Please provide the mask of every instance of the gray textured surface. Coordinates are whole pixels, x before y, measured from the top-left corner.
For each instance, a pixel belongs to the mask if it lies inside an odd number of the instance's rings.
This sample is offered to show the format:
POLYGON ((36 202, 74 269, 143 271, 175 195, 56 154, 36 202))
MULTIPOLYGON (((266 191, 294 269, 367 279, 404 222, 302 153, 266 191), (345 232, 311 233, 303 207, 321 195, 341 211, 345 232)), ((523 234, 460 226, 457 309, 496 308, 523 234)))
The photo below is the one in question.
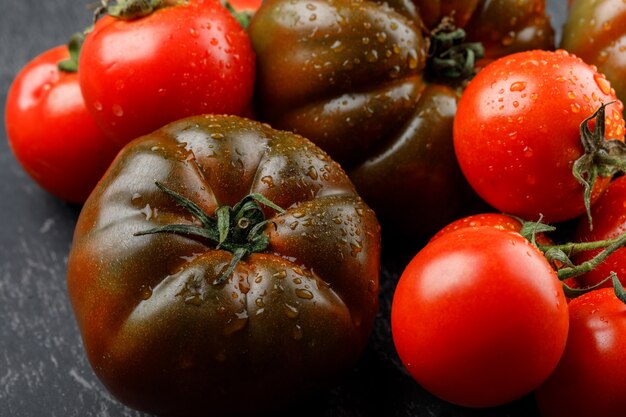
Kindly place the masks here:
MULTIPOLYGON (((3 118, 0 128, 0 417, 53 416, 109 417, 142 415, 121 405, 107 393, 89 368, 66 294, 65 277, 67 257, 73 229, 80 208, 66 204, 40 190, 26 175, 15 161, 7 147, 3 118)), ((370 346, 357 367, 332 390, 319 394, 287 411, 285 415, 334 416, 536 416, 536 411, 530 398, 505 408, 478 411, 462 409, 438 401, 419 388, 398 366, 391 342, 388 322, 391 293, 401 267, 406 260, 405 256, 390 255, 386 248, 381 310, 370 346)), ((0 0, 0 99, 3 111, 8 87, 15 74, 29 59, 51 47, 65 42, 68 35, 90 23, 85 0, 0 0)), ((564 16, 565 0, 548 1, 552 15, 564 16)))

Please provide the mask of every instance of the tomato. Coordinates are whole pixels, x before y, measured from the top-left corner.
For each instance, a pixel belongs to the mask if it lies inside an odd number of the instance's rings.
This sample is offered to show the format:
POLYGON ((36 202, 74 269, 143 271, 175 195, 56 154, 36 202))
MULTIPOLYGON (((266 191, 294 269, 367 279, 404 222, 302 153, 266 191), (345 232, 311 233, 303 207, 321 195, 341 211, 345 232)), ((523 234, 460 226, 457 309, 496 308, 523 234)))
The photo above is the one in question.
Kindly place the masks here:
MULTIPOLYGON (((591 231, 587 219, 581 219, 576 230, 575 240, 581 242, 604 240, 615 238, 626 232, 626 177, 622 176, 613 181, 605 192, 592 207, 593 227, 591 231)), ((588 273, 577 278, 582 287, 588 287, 599 283, 609 276, 611 272, 616 272, 622 283, 626 283, 626 248, 622 248, 613 253, 600 265, 588 273)), ((583 253, 576 258, 577 264, 590 259, 600 251, 596 250, 583 253)), ((609 281, 603 286, 612 287, 611 281, 609 281)))
POLYGON ((561 47, 573 53, 581 58, 586 62, 597 66, 599 71, 607 76, 616 91, 618 98, 622 101, 626 100, 626 70, 625 31, 622 22, 626 15, 626 4, 620 0, 577 0, 571 2, 564 28, 561 43, 561 47))
POLYGON ((322 386, 353 364, 367 342, 377 310, 380 261, 380 229, 374 213, 361 201, 343 170, 316 146, 299 136, 234 116, 197 116, 175 122, 126 146, 86 203, 79 218, 68 263, 68 289, 89 360, 96 373, 114 395, 129 406, 160 415, 206 416, 208 408, 216 416, 265 414, 322 386), (201 226, 215 221, 203 218, 230 211, 228 238, 217 245, 221 232, 212 241, 210 230, 201 226), (197 232, 141 234, 164 225, 197 232), (255 202, 251 194, 261 194, 285 212, 255 202), (236 263, 238 249, 255 246, 236 263), (172 197, 173 192, 187 199, 187 204, 172 197))
MULTIPOLYGON (((503 231, 520 232, 523 226, 520 220, 510 216, 498 213, 483 213, 465 217, 454 221, 443 228, 432 237, 431 241, 437 239, 443 235, 451 232, 466 228, 487 227, 492 227, 503 231)), ((536 237, 536 243, 547 245, 553 244, 552 240, 542 233, 538 233, 536 237)))
POLYGON ((249 11, 253 12, 257 10, 260 6, 263 0, 229 0, 228 2, 235 10, 240 11, 249 11))
POLYGON ((262 4, 249 26, 249 31, 258 62, 256 115, 276 127, 297 132, 310 139, 326 151, 345 168, 360 194, 376 212, 386 230, 406 234, 431 234, 455 218, 474 211, 470 203, 476 200, 457 165, 452 142, 452 125, 463 80, 445 79, 427 58, 434 36, 426 37, 423 22, 433 32, 444 17, 452 15, 455 25, 466 29, 468 42, 484 42, 486 57, 492 58, 523 49, 553 47, 553 32, 544 11, 545 2, 508 0, 496 2, 460 1, 448 2, 420 0, 413 2, 385 2, 342 0, 268 0, 262 4))
POLYGON ((593 417, 597 416, 610 417, 622 417, 626 406, 626 369, 623 365, 626 360, 626 305, 615 297, 612 289, 605 288, 593 291, 571 301, 569 305, 570 327, 566 348, 562 358, 553 374, 535 393, 542 417, 593 417))
POLYGON ((255 73, 254 54, 245 31, 223 6, 215 0, 193 0, 161 8, 144 17, 128 21, 108 16, 102 17, 85 39, 79 61, 81 87, 88 107, 97 122, 120 147, 132 139, 151 132, 167 123, 186 116, 209 113, 224 114, 242 114, 247 111, 252 96, 255 73))
MULTIPOLYGON (((585 211, 582 186, 572 174, 572 166, 584 153, 580 135, 580 124, 604 103, 616 101, 615 94, 605 77, 576 57, 561 50, 556 52, 538 51, 520 52, 493 62, 486 67, 470 82, 461 99, 454 124, 454 145, 461 169, 476 192, 497 210, 516 215, 529 220, 537 220, 542 213, 546 222, 557 222, 577 217, 585 211)), ((621 102, 617 101, 606 108, 606 138, 614 138, 623 141, 624 127, 621 102)), ((590 200, 595 200, 608 184, 610 177, 600 177, 596 182, 590 200)))
POLYGON ((540 252, 519 234, 490 227, 471 227, 452 231, 427 244, 412 260, 402 274, 394 294, 391 315, 393 339, 399 356, 412 377, 428 391, 449 402, 470 407, 488 407, 507 403, 528 394, 540 385, 555 368, 564 348, 568 329, 567 304, 555 272, 540 252))
POLYGON ((80 90, 76 73, 60 71, 57 66, 59 62, 70 58, 67 46, 59 46, 45 52, 26 64, 16 76, 9 90, 5 110, 5 122, 9 144, 15 156, 25 171, 43 188, 55 196, 73 203, 83 203, 115 156, 115 149, 106 136, 98 127, 87 110, 80 90))

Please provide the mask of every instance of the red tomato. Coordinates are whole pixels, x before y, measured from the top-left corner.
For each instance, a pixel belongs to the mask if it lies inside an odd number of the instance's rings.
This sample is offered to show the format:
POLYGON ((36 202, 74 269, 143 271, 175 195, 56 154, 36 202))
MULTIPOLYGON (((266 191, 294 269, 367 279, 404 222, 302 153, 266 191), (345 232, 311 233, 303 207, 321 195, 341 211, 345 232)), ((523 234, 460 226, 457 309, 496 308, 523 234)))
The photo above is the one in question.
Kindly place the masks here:
POLYGON ((402 274, 393 299, 391 318, 393 339, 400 358, 416 381, 433 394, 449 402, 472 407, 488 407, 506 403, 521 397, 536 389, 553 371, 564 349, 568 326, 567 304, 555 272, 540 252, 519 234, 490 227, 476 227, 450 232, 427 244, 410 263, 402 274))
POLYGON ((101 127, 121 146, 136 137, 149 133, 167 123, 187 116, 209 113, 242 115, 249 107, 253 90, 255 70, 254 54, 246 33, 225 7, 215 0, 194 0, 187 3, 161 8, 143 18, 127 21, 107 16, 97 22, 94 29, 85 39, 79 61, 81 87, 88 107, 101 127))
MULTIPOLYGON (((485 227, 492 227, 503 231, 520 232, 522 227, 522 223, 518 219, 504 214, 496 213, 485 213, 481 214, 471 215, 457 220, 449 224, 438 232, 431 238, 431 242, 445 234, 465 228, 485 227)), ((536 236, 536 242, 540 244, 547 245, 553 244, 552 240, 542 233, 538 233, 536 236)))
MULTIPOLYGON (((590 229, 586 218, 580 220, 576 233, 575 240, 581 242, 611 239, 626 233, 626 177, 622 176, 618 178, 610 184, 607 190, 592 207, 593 230, 590 229)), ((588 287, 598 283, 610 276, 611 272, 616 272, 622 283, 626 285, 626 247, 614 252, 602 263, 592 271, 577 278, 581 287, 588 287)), ((596 250, 583 253, 575 259, 577 264, 590 259, 601 251, 596 250)), ((613 287, 610 281, 602 285, 606 287, 613 287)))
POLYGON ((17 75, 8 93, 5 111, 5 120, 8 140, 14 154, 26 172, 43 188, 58 197, 74 203, 83 203, 115 156, 115 150, 103 132, 99 129, 85 106, 78 82, 78 74, 58 70, 57 63, 70 57, 66 46, 59 46, 40 55, 27 64, 17 75))
POLYGON ((260 6, 263 0, 229 0, 230 5, 237 11, 257 11, 260 6))
MULTIPOLYGON (((536 50, 511 55, 489 64, 470 82, 459 103, 454 125, 454 146, 460 165, 469 182, 479 195, 498 210, 536 221, 542 213, 546 222, 557 222, 577 217, 585 211, 583 200, 583 188, 572 174, 573 163, 584 154, 579 132, 581 123, 604 103, 617 100, 613 90, 604 76, 574 56, 564 51, 549 52, 536 50)), ((606 128, 605 137, 623 140, 624 130, 623 105, 618 101, 606 108, 606 128)), ((610 178, 599 178, 593 190, 592 202, 608 184, 610 178)))
POLYGON ((570 302, 570 329, 564 354, 554 373, 550 377, 535 393, 542 416, 547 417, 624 417, 626 408, 626 323, 626 305, 616 298, 612 289, 606 288, 590 292, 570 302))

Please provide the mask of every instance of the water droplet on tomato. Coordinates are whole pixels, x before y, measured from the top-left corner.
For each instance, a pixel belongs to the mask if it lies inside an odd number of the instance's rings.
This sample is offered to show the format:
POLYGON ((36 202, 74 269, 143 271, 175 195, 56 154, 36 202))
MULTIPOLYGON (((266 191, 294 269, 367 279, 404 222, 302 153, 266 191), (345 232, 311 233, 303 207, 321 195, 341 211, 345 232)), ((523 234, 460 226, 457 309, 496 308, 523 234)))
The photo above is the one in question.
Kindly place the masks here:
POLYGON ((594 76, 594 80, 596 83, 598 87, 604 94, 609 95, 611 92, 611 87, 609 82, 603 74, 595 74, 594 76))
POLYGON ((510 89, 511 92, 520 92, 526 89, 526 82, 520 81, 519 81, 511 84, 510 89))
POLYGON ((312 292, 308 290, 299 288, 295 290, 295 293, 299 298, 309 300, 314 298, 314 296, 312 292))
POLYGON ((301 340, 303 337, 303 331, 300 325, 296 324, 296 325, 293 331, 293 336, 294 340, 301 340))
POLYGON ((120 105, 116 104, 117 105, 113 105, 112 110, 113 114, 117 117, 122 117, 124 114, 123 108, 120 105))
POLYGON ((289 304, 288 303, 284 303, 283 305, 285 314, 286 314, 288 318, 292 319, 296 319, 299 315, 299 311, 296 307, 289 304))

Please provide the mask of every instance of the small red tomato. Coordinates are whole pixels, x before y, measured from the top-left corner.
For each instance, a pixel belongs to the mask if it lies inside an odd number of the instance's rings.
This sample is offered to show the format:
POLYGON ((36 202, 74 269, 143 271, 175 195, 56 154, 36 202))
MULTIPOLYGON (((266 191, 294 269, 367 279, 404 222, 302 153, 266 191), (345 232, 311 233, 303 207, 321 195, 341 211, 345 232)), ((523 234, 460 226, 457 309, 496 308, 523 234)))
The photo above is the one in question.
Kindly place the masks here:
POLYGON ((615 296, 612 289, 606 288, 590 292, 571 301, 569 305, 570 317, 570 329, 565 350, 562 358, 553 374, 535 393, 543 417, 624 417, 626 408, 626 335, 626 305, 615 296))
POLYGON ((9 90, 5 110, 5 119, 8 141, 13 152, 25 171, 42 187, 55 196, 74 203, 83 203, 115 156, 115 149, 102 131, 98 127, 86 108, 79 86, 77 73, 58 70, 58 63, 69 58, 67 46, 59 46, 43 53, 31 61, 18 73, 9 90))
POLYGON ((490 407, 510 402, 533 391, 547 378, 554 369, 564 349, 568 326, 567 304, 555 272, 541 253, 519 234, 490 227, 469 227, 445 234, 425 246, 410 263, 402 274, 393 299, 391 320, 394 343, 402 361, 415 380, 433 394, 449 402, 470 407, 490 407))
MULTIPOLYGON (((622 176, 612 182, 605 193, 599 198, 592 208, 593 230, 590 230, 587 218, 581 219, 576 232, 575 240, 581 242, 605 240, 615 238, 626 233, 626 177, 622 176)), ((623 284, 626 284, 626 248, 621 248, 610 255, 604 262, 588 273, 577 278, 581 287, 587 287, 595 285, 610 276, 610 272, 615 272, 623 284)), ((580 263, 590 259, 601 251, 596 250, 583 253, 576 258, 576 262, 580 263)), ((603 286, 612 287, 611 281, 607 281, 603 286)))
MULTIPOLYGON (((484 68, 469 84, 461 98, 454 123, 454 142, 456 154, 463 172, 471 185, 480 196, 498 210, 536 221, 542 213, 546 222, 557 222, 574 218, 584 213, 583 187, 572 173, 573 164, 585 153, 581 140, 580 124, 603 104, 615 102, 606 108, 604 137, 623 141, 624 129, 623 108, 606 78, 595 69, 576 57, 562 50, 554 52, 535 50, 511 55, 493 62, 484 68)), ((594 186, 590 201, 598 197, 608 184, 610 177, 599 177, 594 186)), ((606 141, 600 137, 600 146, 606 141)))
POLYGON ((128 21, 107 15, 97 22, 93 31, 87 35, 80 54, 80 83, 87 105, 97 122, 120 147, 136 137, 149 133, 170 122, 187 116, 212 113, 241 115, 248 110, 252 96, 255 72, 254 54, 246 32, 225 7, 215 0, 192 0, 158 8, 145 16, 128 21))

